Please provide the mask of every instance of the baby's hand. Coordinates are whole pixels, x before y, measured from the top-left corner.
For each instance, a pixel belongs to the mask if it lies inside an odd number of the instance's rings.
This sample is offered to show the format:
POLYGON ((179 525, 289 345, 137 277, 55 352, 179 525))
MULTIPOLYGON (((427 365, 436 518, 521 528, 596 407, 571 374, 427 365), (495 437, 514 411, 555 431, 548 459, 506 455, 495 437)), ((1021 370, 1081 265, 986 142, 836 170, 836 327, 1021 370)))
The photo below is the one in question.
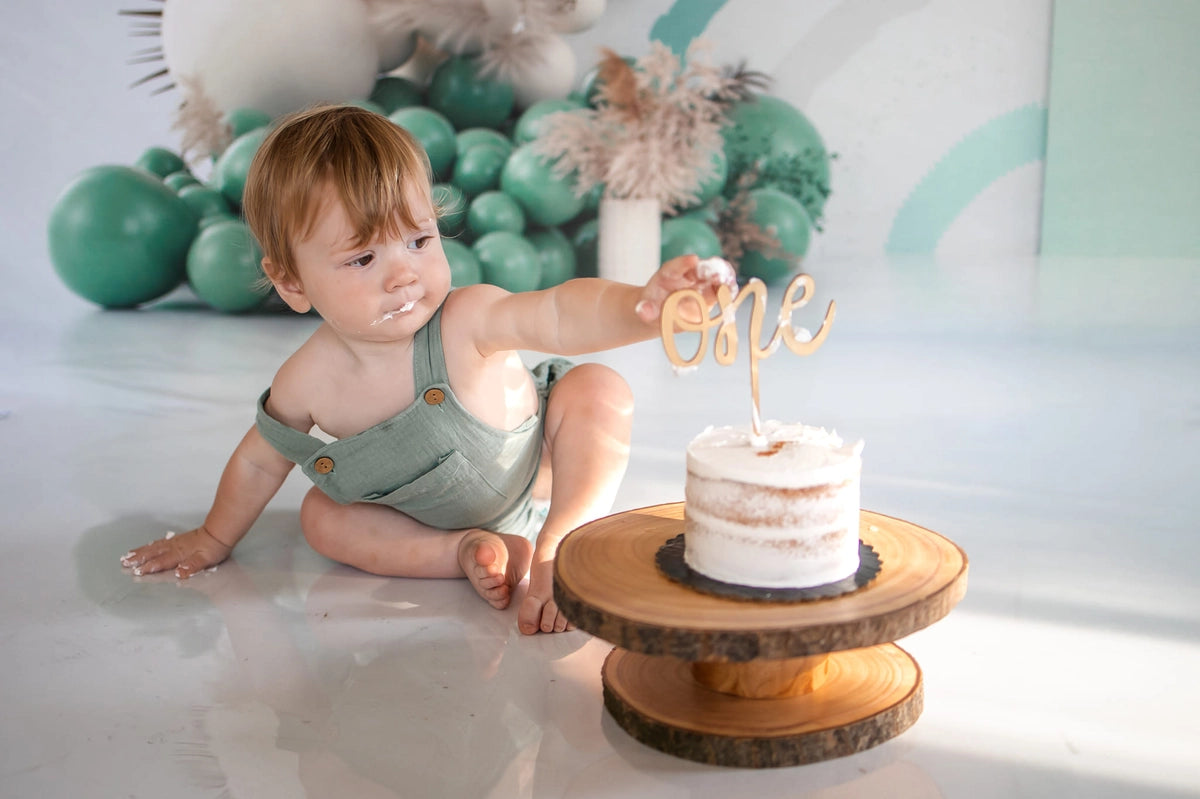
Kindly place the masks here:
POLYGON ((152 574, 174 568, 176 577, 185 579, 226 559, 233 549, 212 536, 203 526, 179 535, 169 534, 164 538, 126 553, 121 559, 121 566, 131 569, 136 576, 152 574))
POLYGON ((736 275, 731 265, 722 259, 717 258, 701 259, 694 255, 683 255, 666 262, 652 277, 645 287, 635 310, 642 322, 653 323, 657 321, 667 297, 673 292, 684 289, 695 289, 700 293, 708 309, 716 300, 716 290, 722 285, 727 285, 735 294, 737 289, 736 275))

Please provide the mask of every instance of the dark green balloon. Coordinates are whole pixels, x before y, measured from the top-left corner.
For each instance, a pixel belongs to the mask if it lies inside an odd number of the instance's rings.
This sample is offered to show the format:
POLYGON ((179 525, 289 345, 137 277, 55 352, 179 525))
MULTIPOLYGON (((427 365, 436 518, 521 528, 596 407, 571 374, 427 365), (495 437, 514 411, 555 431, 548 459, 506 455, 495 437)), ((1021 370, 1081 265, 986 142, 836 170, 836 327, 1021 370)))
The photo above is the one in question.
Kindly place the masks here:
POLYGON ((698 197, 697 201, 689 207, 694 208, 707 204, 719 195, 726 183, 728 176, 728 161, 724 150, 720 149, 715 151, 712 157, 713 175, 702 181, 697 191, 698 197))
POLYGON ((553 170, 553 163, 536 151, 534 143, 518 146, 507 161, 501 174, 501 189, 518 201, 528 217, 539 225, 550 227, 564 224, 579 214, 584 205, 583 199, 575 195, 573 182, 569 178, 556 175, 553 170))
POLYGON ((454 127, 448 118, 432 108, 415 106, 401 108, 391 113, 389 119, 409 131, 425 150, 436 180, 442 180, 450 174, 450 169, 456 157, 457 152, 454 127))
POLYGON ((727 193, 735 181, 757 162, 760 173, 760 183, 773 183, 804 203, 811 219, 819 219, 823 211, 830 180, 830 159, 818 131, 804 115, 784 100, 768 95, 757 95, 755 99, 736 103, 729 112, 729 123, 724 129, 724 151, 728 164, 727 193))
POLYGON ((811 231, 811 222, 802 204, 792 196, 774 188, 766 187, 750 191, 749 196, 754 206, 749 218, 767 233, 778 239, 782 253, 771 257, 759 250, 746 250, 738 267, 741 278, 757 277, 768 284, 779 281, 796 270, 800 260, 807 252, 811 231))
POLYGON ((539 253, 530 242, 519 234, 506 231, 497 231, 482 236, 472 247, 480 262, 484 281, 513 292, 536 290, 541 283, 539 253))
POLYGON ((547 117, 554 113, 577 110, 586 107, 582 102, 569 99, 545 99, 537 102, 527 108, 520 116, 515 125, 513 133, 513 141, 518 145, 523 144, 536 140, 544 134, 548 124, 547 117))
POLYGON ((191 185, 199 185, 200 181, 190 171, 185 168, 171 173, 164 177, 163 181, 166 186, 177 192, 184 187, 191 185))
POLYGON ((173 151, 160 147, 150 147, 143 152, 136 161, 134 165, 162 178, 174 172, 186 169, 186 165, 182 158, 173 151))
POLYGON ((481 126, 497 128, 511 115, 514 105, 514 93, 511 84, 481 76, 475 59, 467 56, 455 55, 440 63, 431 76, 427 99, 428 105, 448 118, 457 129, 481 126))
POLYGON ((443 183, 433 184, 431 193, 438 220, 439 232, 444 236, 455 236, 462 232, 466 224, 468 203, 463 191, 453 184, 443 183))
POLYGON ((574 277, 576 272, 576 262, 575 251, 569 238, 559 228, 547 228, 529 233, 526 237, 538 252, 541 271, 538 289, 550 288, 574 277))
POLYGON ((500 191, 489 191, 481 194, 469 203, 467 217, 467 228, 478 237, 492 232, 503 231, 519 234, 525 230, 526 219, 520 205, 509 195, 500 191))
POLYGON ((479 144, 468 149, 460 154, 454 165, 451 182, 458 187, 468 196, 474 196, 486 191, 498 188, 501 172, 508 158, 508 151, 494 144, 479 144))
POLYGON ((197 230, 196 213, 157 177, 139 168, 106 164, 85 170, 68 184, 52 206, 48 223, 48 243, 52 266, 68 288, 80 296, 107 308, 131 308, 165 295, 185 280, 187 250, 197 230))
POLYGON ((599 223, 597 218, 591 218, 576 226, 570 236, 571 243, 575 253, 576 267, 576 274, 580 277, 596 277, 598 273, 598 231, 599 223))
POLYGON ((368 99, 382 107, 387 115, 403 107, 420 106, 423 101, 421 89, 413 81, 397 76, 384 76, 377 80, 368 99))
POLYGON ((665 262, 680 255, 694 254, 702 258, 720 256, 722 252, 719 238, 712 228, 698 218, 684 216, 664 220, 661 227, 661 261, 665 262))
POLYGON ((255 154, 270 131, 266 128, 256 128, 233 140, 216 160, 210 181, 211 185, 223 194, 232 208, 240 210, 248 170, 255 154))
POLYGON ((178 192, 179 197, 185 201, 193 210, 203 226, 206 218, 216 215, 232 217, 232 210, 223 193, 211 187, 198 184, 182 187, 178 192))
POLYGON ((510 155, 514 147, 513 141, 503 133, 495 129, 482 127, 475 127, 459 131, 456 135, 456 148, 458 157, 462 157, 466 150, 481 144, 487 144, 499 147, 505 150, 506 155, 510 155))
POLYGON ((443 238, 442 245, 450 267, 452 288, 476 284, 482 282, 483 278, 482 268, 479 259, 471 248, 456 240, 443 238))
POLYGON ((237 138, 255 129, 267 127, 273 122, 272 117, 265 112, 246 107, 240 107, 232 110, 225 115, 225 123, 229 125, 233 137, 237 138))
POLYGON ((228 313, 238 313, 256 309, 269 292, 269 287, 262 284, 261 258, 262 254, 247 225, 239 220, 230 218, 212 223, 202 230, 191 245, 186 260, 188 281, 197 296, 216 310, 228 313))

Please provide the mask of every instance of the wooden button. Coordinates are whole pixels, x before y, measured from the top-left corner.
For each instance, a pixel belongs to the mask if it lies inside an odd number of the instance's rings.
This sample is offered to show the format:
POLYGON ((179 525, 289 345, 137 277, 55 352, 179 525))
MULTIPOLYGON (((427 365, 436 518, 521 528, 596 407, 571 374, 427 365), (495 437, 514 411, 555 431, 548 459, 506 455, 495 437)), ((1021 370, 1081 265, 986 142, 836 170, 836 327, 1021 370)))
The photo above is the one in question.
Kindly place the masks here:
POLYGON ((320 474, 327 474, 333 470, 334 466, 334 461, 328 457, 321 457, 314 462, 313 467, 316 472, 320 474))
POLYGON ((442 403, 446 397, 442 390, 435 388, 430 388, 424 393, 423 397, 425 402, 430 405, 437 405, 442 403))

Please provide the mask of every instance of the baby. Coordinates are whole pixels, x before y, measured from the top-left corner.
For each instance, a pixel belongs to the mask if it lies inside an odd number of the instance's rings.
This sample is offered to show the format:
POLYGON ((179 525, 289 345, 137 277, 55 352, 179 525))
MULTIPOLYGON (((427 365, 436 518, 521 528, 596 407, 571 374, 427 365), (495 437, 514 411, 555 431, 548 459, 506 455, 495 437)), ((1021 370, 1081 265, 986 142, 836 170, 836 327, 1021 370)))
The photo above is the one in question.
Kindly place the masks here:
POLYGON ((139 576, 171 569, 182 579, 223 561, 252 526, 296 463, 314 483, 300 506, 300 525, 311 547, 332 559, 381 576, 466 577, 481 597, 496 608, 507 608, 519 583, 529 574, 528 592, 517 613, 522 633, 562 631, 571 627, 552 599, 553 558, 559 541, 573 528, 609 512, 627 463, 633 403, 628 385, 615 371, 596 363, 572 365, 557 357, 528 370, 517 351, 572 355, 600 351, 655 337, 664 298, 677 289, 698 288, 710 307, 723 276, 701 275, 694 255, 667 261, 643 288, 597 279, 575 279, 546 290, 514 294, 485 283, 450 290, 450 268, 441 244, 427 158, 412 136, 386 118, 356 107, 327 105, 288 116, 265 140, 248 171, 244 215, 263 249, 262 270, 285 302, 300 314, 314 309, 323 321, 307 341, 285 361, 258 402, 256 422, 243 437, 221 475, 213 504, 200 528, 132 550, 121 562, 139 576), (309 435, 314 426, 327 434, 326 440, 309 435))

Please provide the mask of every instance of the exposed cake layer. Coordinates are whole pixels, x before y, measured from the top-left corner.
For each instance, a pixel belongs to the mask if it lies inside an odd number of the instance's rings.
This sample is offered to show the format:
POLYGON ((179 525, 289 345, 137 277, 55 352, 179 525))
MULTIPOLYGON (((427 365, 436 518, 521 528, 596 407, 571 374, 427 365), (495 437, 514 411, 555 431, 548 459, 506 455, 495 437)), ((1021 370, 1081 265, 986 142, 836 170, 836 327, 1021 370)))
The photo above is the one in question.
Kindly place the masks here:
POLYGON ((692 569, 723 582, 768 588, 807 587, 838 581, 854 573, 858 567, 861 442, 847 447, 835 434, 817 428, 768 421, 763 427, 765 441, 755 441, 748 427, 710 428, 695 439, 688 448, 688 470, 685 488, 685 560, 692 569))

